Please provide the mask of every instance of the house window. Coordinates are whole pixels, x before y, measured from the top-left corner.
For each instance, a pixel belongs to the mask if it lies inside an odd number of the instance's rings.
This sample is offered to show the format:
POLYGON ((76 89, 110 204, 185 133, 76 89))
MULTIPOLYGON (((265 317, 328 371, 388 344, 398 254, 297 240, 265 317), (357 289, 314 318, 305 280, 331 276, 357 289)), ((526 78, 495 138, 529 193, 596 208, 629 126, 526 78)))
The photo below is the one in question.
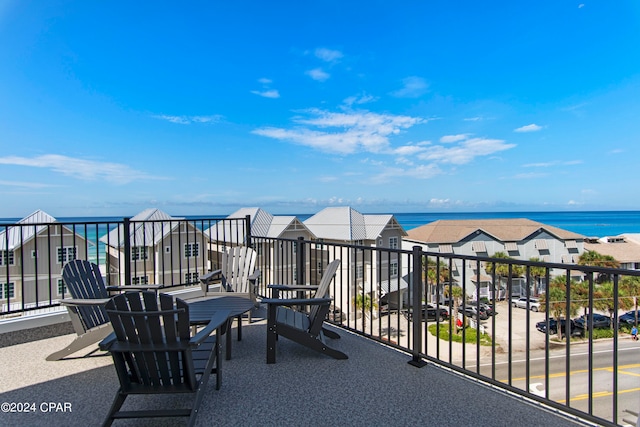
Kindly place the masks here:
POLYGON ((392 249, 398 249, 398 237, 390 237, 389 240, 389 248, 392 249))
POLYGON ((133 277, 132 279, 132 285, 145 285, 149 283, 148 276, 144 276, 133 277))
POLYGON ((199 255, 199 244, 197 243, 186 243, 184 246, 184 254, 185 258, 196 257, 200 256, 199 255))
POLYGON ((196 283, 198 280, 198 276, 199 278, 198 272, 194 272, 192 273, 185 273, 185 283, 190 284, 196 283))
POLYGON ((57 282, 57 294, 59 295, 63 295, 67 293, 66 285, 65 285, 63 280, 62 279, 58 279, 57 282))
POLYGON ((171 253, 171 248, 170 246, 166 246, 165 249, 165 253, 167 254, 171 253))
POLYGON ((298 274, 297 273, 297 266, 294 265, 293 268, 293 282, 296 283, 297 283, 298 274))
POLYGON ((65 247, 57 247, 57 264, 63 264, 69 261, 77 259, 77 247, 71 246, 65 247))
POLYGON ((292 248, 293 254, 296 254, 297 253, 298 243, 297 241, 292 243, 292 248))
POLYGON ((397 277, 398 275, 398 262, 396 261, 389 263, 389 268, 390 276, 393 277, 397 277))
POLYGON ((14 265, 14 252, 12 249, 11 251, 3 250, 4 251, 0 251, 0 265, 7 265, 7 263, 10 265, 14 265))
POLYGON ((31 258, 34 259, 38 257, 38 251, 36 250, 32 250, 31 253, 31 258))
POLYGON ((4 299, 11 298, 15 298, 15 286, 13 282, 9 282, 11 283, 0 283, 0 296, 4 299))
POLYGON ((148 248, 145 246, 133 246, 131 249, 131 257, 132 261, 143 260, 147 260, 148 258, 148 248))
POLYGON ((356 271, 356 278, 358 279, 362 279, 364 276, 364 266, 360 265, 358 265, 356 271))

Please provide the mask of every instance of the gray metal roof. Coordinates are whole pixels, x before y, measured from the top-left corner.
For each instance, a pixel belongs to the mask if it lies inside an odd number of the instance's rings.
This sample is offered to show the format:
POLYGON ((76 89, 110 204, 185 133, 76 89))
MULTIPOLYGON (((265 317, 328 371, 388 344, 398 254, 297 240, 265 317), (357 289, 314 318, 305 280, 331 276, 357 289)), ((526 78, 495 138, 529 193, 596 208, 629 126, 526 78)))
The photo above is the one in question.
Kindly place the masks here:
MULTIPOLYGON (((4 227, 0 228, 0 249, 5 250, 14 250, 31 239, 38 233, 47 228, 47 225, 40 225, 32 227, 4 227)), ((58 221, 53 217, 42 210, 38 210, 18 221, 17 224, 45 224, 56 223, 58 221)))
MULTIPOLYGON (((158 243, 162 238, 170 233, 175 228, 179 226, 179 220, 184 220, 184 218, 173 217, 166 213, 156 208, 151 208, 143 211, 131 218, 130 243, 139 246, 150 246, 154 243, 158 243)), ((100 242, 107 243, 113 247, 123 247, 125 242, 124 235, 124 230, 122 225, 117 225, 119 226, 100 238, 100 242)))
POLYGON ((344 241, 375 240, 388 225, 400 229, 402 234, 406 236, 406 233, 392 215, 379 215, 363 214, 350 207, 327 207, 303 222, 317 238, 344 241))
MULTIPOLYGON (((275 238, 280 237, 286 230, 293 228, 303 228, 307 231, 309 231, 305 225, 294 216, 275 216, 267 212, 260 208, 242 208, 226 217, 232 219, 238 219, 250 216, 251 235, 255 237, 262 237, 275 238)), ((244 223, 235 222, 220 221, 205 231, 205 235, 209 236, 213 240, 222 240, 234 243, 243 244, 246 239, 244 227, 244 223)))

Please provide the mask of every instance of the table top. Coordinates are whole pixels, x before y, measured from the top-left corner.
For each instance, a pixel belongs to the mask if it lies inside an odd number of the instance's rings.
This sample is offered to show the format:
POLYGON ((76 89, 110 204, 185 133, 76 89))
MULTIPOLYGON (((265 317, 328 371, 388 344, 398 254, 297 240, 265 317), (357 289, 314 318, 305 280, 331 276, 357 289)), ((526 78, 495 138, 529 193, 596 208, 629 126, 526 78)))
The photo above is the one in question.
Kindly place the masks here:
POLYGON ((254 303, 250 299, 241 297, 231 296, 225 296, 223 297, 216 297, 205 299, 200 299, 189 303, 189 316, 191 324, 207 324, 216 310, 230 310, 229 318, 240 315, 250 310, 254 307, 254 303))

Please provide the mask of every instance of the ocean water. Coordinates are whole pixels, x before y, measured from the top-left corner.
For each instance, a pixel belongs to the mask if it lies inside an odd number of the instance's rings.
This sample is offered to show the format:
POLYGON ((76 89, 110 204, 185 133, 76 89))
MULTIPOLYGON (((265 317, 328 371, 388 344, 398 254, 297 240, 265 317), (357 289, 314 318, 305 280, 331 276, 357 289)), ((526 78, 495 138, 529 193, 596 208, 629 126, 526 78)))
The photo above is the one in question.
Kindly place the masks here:
MULTIPOLYGON (((561 212, 477 212, 455 213, 394 213, 395 218, 406 231, 437 220, 484 219, 517 218, 525 218, 535 221, 567 230, 589 237, 613 236, 625 233, 640 233, 640 211, 598 211, 570 212, 565 211, 561 212)), ((94 240, 96 235, 101 237, 106 231, 106 227, 103 223, 109 221, 120 221, 123 217, 60 217, 59 222, 100 222, 100 226, 90 225, 86 228, 90 239, 94 240)), ((15 223, 19 219, 13 218, 0 219, 0 223, 15 223)), ((312 214, 291 214, 296 216, 302 221, 306 220, 312 214)), ((209 218, 200 214, 199 216, 184 216, 189 219, 209 218)), ((210 217, 219 217, 227 215, 216 214, 210 217)), ((113 228, 116 224, 112 224, 109 228, 113 228)))
MULTIPOLYGON (((524 218, 577 233, 589 237, 596 237, 613 236, 625 233, 640 233, 640 211, 604 211, 570 212, 477 212, 455 213, 397 213, 393 214, 398 222, 406 231, 437 220, 495 219, 503 219, 524 218)), ((302 221, 312 215, 299 215, 302 221)))

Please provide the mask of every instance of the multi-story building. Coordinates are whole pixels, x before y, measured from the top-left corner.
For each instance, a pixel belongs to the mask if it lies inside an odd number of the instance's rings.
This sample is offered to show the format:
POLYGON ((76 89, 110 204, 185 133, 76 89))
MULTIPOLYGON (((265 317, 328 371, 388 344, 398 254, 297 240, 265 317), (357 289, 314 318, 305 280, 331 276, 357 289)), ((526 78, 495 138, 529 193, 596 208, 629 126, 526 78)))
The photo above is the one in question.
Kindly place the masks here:
POLYGON ((68 296, 61 278, 61 272, 65 262, 78 258, 86 259, 90 244, 83 235, 59 223, 55 218, 43 211, 39 210, 18 221, 14 226, 0 226, 0 303, 4 312, 24 307, 45 305, 68 296))
POLYGON ((125 284, 125 263, 129 263, 132 284, 199 285, 199 277, 209 269, 209 265, 205 249, 210 241, 195 224, 182 218, 173 217, 158 209, 152 208, 143 211, 131 218, 128 242, 130 249, 129 260, 125 255, 125 242, 123 224, 119 226, 100 238, 100 241, 106 245, 107 255, 106 265, 109 283, 125 284))
MULTIPOLYGON (((579 234, 527 219, 491 219, 477 220, 439 220, 408 231, 408 235, 403 242, 403 248, 408 249, 415 245, 419 245, 426 251, 440 253, 445 257, 449 254, 491 257, 500 252, 511 258, 528 261, 534 258, 542 262, 572 264, 576 263, 580 255, 584 250, 584 236, 579 234)), ((481 298, 492 296, 491 288, 494 284, 481 263, 481 271, 477 271, 477 263, 469 263, 466 271, 474 274, 467 274, 464 288, 469 296, 477 296, 477 288, 481 298)), ((452 282, 461 285, 462 260, 457 259, 453 264, 452 282)), ((521 292, 526 281, 524 277, 511 279, 513 295, 521 292)), ((500 296, 504 293, 506 278, 500 278, 500 286, 495 288, 496 295, 500 296)), ((576 280, 582 280, 581 276, 576 276, 576 280)), ((438 294, 442 295, 442 290, 437 290, 438 294)))
MULTIPOLYGON (((394 249, 401 249, 402 238, 408 234, 391 214, 363 214, 350 207, 327 207, 303 222, 315 237, 318 249, 322 249, 322 243, 339 243, 357 246, 350 251, 348 259, 342 259, 340 274, 356 278, 347 282, 352 284, 349 289, 342 288, 334 295, 336 307, 357 307, 350 301, 357 297, 368 297, 375 301, 393 292, 402 292, 408 285, 405 275, 406 267, 399 264, 402 258, 392 251, 377 259, 364 255, 375 253, 374 251, 364 251, 357 247, 372 247, 394 249)), ((332 254, 328 253, 323 259, 330 261, 332 254)))
POLYGON ((624 234, 617 236, 609 236, 596 239, 587 239, 584 244, 584 251, 594 251, 602 255, 607 255, 612 257, 621 264, 619 268, 631 270, 640 270, 640 235, 632 233, 630 234, 624 234))

